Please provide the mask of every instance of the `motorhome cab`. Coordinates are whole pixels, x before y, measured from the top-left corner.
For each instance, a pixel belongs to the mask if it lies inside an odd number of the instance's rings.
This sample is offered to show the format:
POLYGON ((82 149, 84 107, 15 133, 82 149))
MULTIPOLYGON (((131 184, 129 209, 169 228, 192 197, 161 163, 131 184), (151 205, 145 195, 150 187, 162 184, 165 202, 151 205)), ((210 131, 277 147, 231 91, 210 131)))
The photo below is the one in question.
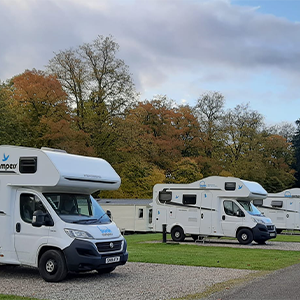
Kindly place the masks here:
POLYGON ((192 236, 195 240, 200 239, 206 236, 229 237, 236 237, 241 244, 248 244, 254 241, 260 244, 265 243, 265 241, 276 237, 276 228, 270 219, 263 216, 260 212, 250 201, 254 199, 263 199, 267 197, 267 193, 262 186, 257 183, 229 177, 212 176, 190 184, 158 184, 154 186, 153 193, 153 230, 157 232, 162 232, 162 224, 166 224, 167 231, 171 236, 174 241, 183 241, 186 236, 192 236))
POLYGON ((271 218, 276 227, 277 233, 281 233, 283 229, 284 230, 300 230, 300 188, 293 188, 277 193, 269 193, 266 199, 260 200, 254 200, 253 204, 258 207, 260 211, 264 213, 265 216, 271 218))
POLYGON ((11 146, 0 146, 0 264, 24 265, 37 267, 44 280, 55 282, 63 280, 69 271, 76 272, 95 270, 99 272, 111 272, 119 265, 125 264, 128 258, 126 241, 115 224, 110 219, 101 207, 93 198, 91 194, 99 190, 106 190, 117 189, 120 185, 120 178, 108 162, 102 159, 69 154, 64 151, 43 148, 39 149, 11 146))

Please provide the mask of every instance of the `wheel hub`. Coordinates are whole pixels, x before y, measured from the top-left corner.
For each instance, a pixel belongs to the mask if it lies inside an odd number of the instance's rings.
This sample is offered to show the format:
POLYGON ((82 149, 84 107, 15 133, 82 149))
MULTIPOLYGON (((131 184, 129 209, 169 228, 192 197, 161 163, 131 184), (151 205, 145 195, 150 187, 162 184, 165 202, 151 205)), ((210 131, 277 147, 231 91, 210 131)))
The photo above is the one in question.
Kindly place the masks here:
POLYGON ((243 233, 241 237, 244 241, 247 240, 248 236, 248 235, 244 233, 244 235, 243 233))
POLYGON ((54 260, 50 259, 52 260, 48 260, 46 264, 45 268, 48 273, 52 273, 54 272, 56 268, 56 264, 54 260))

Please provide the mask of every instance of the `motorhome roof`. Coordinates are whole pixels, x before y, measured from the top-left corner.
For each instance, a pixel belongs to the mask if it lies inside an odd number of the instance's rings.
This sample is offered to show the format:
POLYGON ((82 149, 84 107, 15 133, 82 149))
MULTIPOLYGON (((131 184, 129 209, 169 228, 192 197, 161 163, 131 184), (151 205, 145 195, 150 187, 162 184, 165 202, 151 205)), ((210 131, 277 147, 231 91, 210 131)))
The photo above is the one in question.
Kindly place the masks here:
POLYGON ((291 188, 293 189, 288 189, 280 192, 278 193, 270 193, 268 194, 268 198, 300 198, 300 188, 291 188))
POLYGON ((200 190, 208 190, 215 191, 224 192, 224 196, 232 196, 244 198, 247 197, 250 199, 257 198, 267 198, 267 192, 261 185, 256 182, 248 181, 233 177, 211 176, 189 184, 156 184, 157 188, 161 190, 183 190, 187 191, 200 190))
POLYGON ((37 187, 41 190, 49 190, 51 186, 57 190, 67 190, 86 192, 92 193, 98 190, 111 190, 116 189, 120 186, 121 180, 119 176, 107 161, 100 158, 70 154, 64 151, 59 151, 55 149, 44 148, 40 149, 14 146, 0 146, 0 157, 3 157, 0 170, 0 175, 4 175, 3 179, 7 185, 16 186, 32 186, 37 187), (28 158, 33 160, 34 164, 33 168, 28 172, 20 170, 20 164, 25 160, 25 170, 28 158))

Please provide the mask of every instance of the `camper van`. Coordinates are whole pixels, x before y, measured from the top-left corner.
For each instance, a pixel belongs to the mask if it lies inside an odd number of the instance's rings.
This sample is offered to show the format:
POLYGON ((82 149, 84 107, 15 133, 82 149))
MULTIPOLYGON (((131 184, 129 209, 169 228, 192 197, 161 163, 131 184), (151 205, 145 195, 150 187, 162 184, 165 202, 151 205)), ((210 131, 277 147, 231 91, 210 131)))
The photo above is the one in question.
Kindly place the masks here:
POLYGON ((117 266, 125 264, 128 258, 126 241, 115 224, 107 215, 91 194, 100 190, 113 190, 119 188, 121 181, 118 175, 108 162, 102 159, 69 154, 64 151, 45 148, 38 149, 13 146, 0 146, 0 264, 7 264, 37 267, 44 281, 57 282, 63 280, 69 272, 80 272, 96 270, 100 273, 107 273, 113 271, 117 266))
POLYGON ((171 234, 173 240, 179 242, 184 241, 186 236, 191 236, 194 240, 198 240, 208 236, 225 237, 236 237, 241 244, 248 244, 254 241, 261 245, 270 239, 276 237, 276 228, 270 219, 262 215, 260 211, 250 202, 254 199, 263 199, 267 197, 267 193, 261 185, 257 183, 230 177, 212 176, 190 184, 155 184, 153 191, 153 231, 162 233, 164 224, 166 227, 166 232, 171 234))
POLYGON ((110 212, 111 218, 116 224, 120 230, 123 234, 130 233, 144 233, 152 231, 152 199, 96 199, 101 206, 104 210, 110 212))
POLYGON ((277 229, 277 233, 281 233, 283 229, 284 230, 300 230, 300 188, 293 188, 277 193, 269 193, 266 199, 254 200, 253 204, 258 207, 261 212, 263 212, 266 217, 271 218, 277 229))

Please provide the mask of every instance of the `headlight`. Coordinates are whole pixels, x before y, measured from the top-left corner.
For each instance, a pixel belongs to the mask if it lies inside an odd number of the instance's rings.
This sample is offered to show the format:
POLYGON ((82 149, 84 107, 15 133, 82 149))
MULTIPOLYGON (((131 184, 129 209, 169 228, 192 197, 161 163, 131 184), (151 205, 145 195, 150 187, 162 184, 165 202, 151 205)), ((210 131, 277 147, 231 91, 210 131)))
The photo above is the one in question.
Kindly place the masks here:
POLYGON ((266 223, 264 221, 260 219, 252 218, 252 220, 256 223, 265 225, 264 224, 266 223))
POLYGON ((64 230, 69 237, 74 238, 90 239, 94 239, 92 235, 87 232, 78 230, 70 229, 65 228, 64 230))

